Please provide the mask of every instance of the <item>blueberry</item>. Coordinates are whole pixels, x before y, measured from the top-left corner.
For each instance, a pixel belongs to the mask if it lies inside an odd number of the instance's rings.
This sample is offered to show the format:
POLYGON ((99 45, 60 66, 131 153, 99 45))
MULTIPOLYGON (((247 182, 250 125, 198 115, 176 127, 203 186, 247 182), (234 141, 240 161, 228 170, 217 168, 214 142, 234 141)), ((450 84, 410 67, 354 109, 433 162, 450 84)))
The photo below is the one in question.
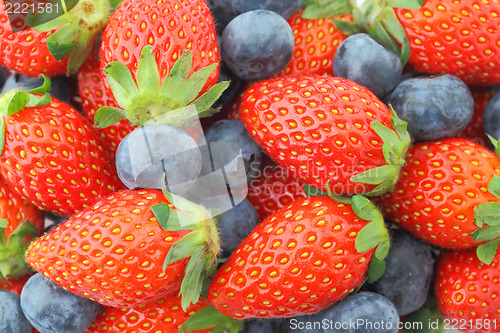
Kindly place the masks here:
POLYGON ((398 332, 399 317, 396 309, 393 303, 383 296, 379 294, 370 292, 361 292, 346 297, 329 308, 323 313, 323 318, 328 324, 324 329, 325 333, 333 332, 338 333, 394 333, 398 332))
POLYGON ((69 217, 62 216, 54 214, 49 212, 45 212, 45 226, 44 232, 47 233, 54 229, 59 225, 66 221, 69 217))
POLYGON ((386 264, 386 270, 384 274, 376 283, 375 290, 386 297, 393 302, 397 309, 400 316, 406 315, 417 310, 425 303, 429 290, 433 274, 433 266, 434 264, 430 247, 425 243, 415 238, 404 231, 399 229, 394 231, 390 250, 387 256, 384 260, 386 264))
POLYGON ((225 81, 230 81, 229 87, 225 90, 221 96, 212 106, 214 108, 220 107, 230 101, 239 93, 242 82, 242 80, 236 76, 231 71, 227 66, 224 61, 222 61, 220 67, 219 71, 218 82, 225 81))
POLYGON ((285 68, 291 59, 294 46, 294 37, 291 28, 285 19, 280 15, 268 10, 254 10, 244 13, 234 18, 226 27, 223 32, 221 39, 221 52, 222 58, 233 73, 244 80, 259 80, 267 78, 278 73, 285 68))
POLYGON ((286 324, 286 320, 279 318, 275 319, 252 319, 244 321, 243 329, 238 332, 240 333, 278 333, 285 330, 286 324))
POLYGON ((321 322, 322 321, 325 310, 315 314, 299 316, 288 319, 288 332, 293 333, 324 333, 323 326, 321 322))
POLYGON ((20 297, 16 294, 6 290, 0 289, 0 332, 30 333, 32 332, 32 327, 30 323, 26 318, 22 311, 20 303, 20 297))
POLYGON ((81 297, 61 288, 45 277, 40 273, 35 273, 26 283, 21 293, 20 300, 22 311, 31 324, 36 329, 41 333, 52 333, 56 332, 73 333, 80 333, 84 331, 93 323, 101 308, 100 304, 91 300, 81 297))
MULTIPOLYGON (((43 78, 30 77, 22 75, 17 73, 14 73, 8 77, 2 89, 1 94, 3 94, 9 90, 17 88, 25 90, 29 90, 40 87, 43 83, 43 78)), ((48 92, 52 96, 61 101, 68 104, 70 103, 70 98, 69 87, 66 76, 61 75, 59 76, 51 77, 51 87, 48 92)))
POLYGON ((217 209, 221 212, 217 226, 221 238, 223 257, 228 257, 252 231, 257 226, 260 221, 259 217, 255 209, 249 201, 236 195, 222 195, 210 199, 204 204, 208 207, 217 209))
POLYGON ((482 117, 483 121, 483 125, 485 132, 497 140, 500 139, 500 91, 497 91, 489 101, 486 106, 482 117))
POLYGON ((472 118, 474 102, 470 91, 466 84, 458 78, 448 74, 435 76, 411 78, 403 81, 390 93, 385 100, 386 104, 392 106, 400 118, 408 122, 408 130, 412 138, 417 141, 427 141, 456 136, 465 128, 472 118))
POLYGON ((165 174, 169 190, 178 194, 183 192, 191 186, 201 170, 201 155, 196 142, 189 134, 178 128, 167 125, 152 125, 136 129, 127 135, 119 144, 116 154, 116 164, 118 176, 129 189, 146 188, 152 188, 161 189, 163 182, 163 174, 165 174))
POLYGON ((365 33, 360 33, 348 37, 341 43, 334 56, 333 67, 333 72, 335 76, 345 78, 353 81, 371 90, 377 97, 381 98, 393 90, 396 85, 402 80, 402 64, 398 56, 393 52, 387 49, 365 33))

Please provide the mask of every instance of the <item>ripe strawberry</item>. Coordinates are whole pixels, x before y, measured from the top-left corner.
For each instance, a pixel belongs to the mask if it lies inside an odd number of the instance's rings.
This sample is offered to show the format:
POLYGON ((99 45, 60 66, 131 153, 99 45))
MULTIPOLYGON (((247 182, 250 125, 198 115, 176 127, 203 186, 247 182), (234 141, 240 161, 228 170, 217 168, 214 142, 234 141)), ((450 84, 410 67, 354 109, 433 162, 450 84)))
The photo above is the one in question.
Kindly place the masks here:
POLYGON ((431 74, 448 73, 457 76, 469 84, 489 85, 500 83, 500 63, 499 59, 500 47, 498 36, 500 32, 500 2, 496 0, 485 1, 471 0, 458 0, 445 2, 438 0, 426 0, 419 9, 395 9, 396 16, 403 27, 409 41, 410 49, 410 61, 418 71, 431 74))
POLYGON ((108 0, 84 0, 66 4, 68 11, 54 19, 53 14, 57 12, 62 13, 61 3, 56 4, 46 1, 27 0, 22 2, 22 8, 16 7, 21 2, 11 1, 5 1, 0 4, 0 65, 24 75, 36 77, 42 74, 52 76, 76 71, 92 49, 95 38, 104 26, 110 11, 110 6, 108 0), (25 3, 29 6, 35 5, 38 13, 32 16, 30 21, 27 20, 27 13, 24 9, 25 3))
POLYGON ((353 205, 340 203, 326 196, 299 199, 270 216, 258 225, 233 253, 215 276, 210 284, 208 296, 213 306, 224 315, 236 319, 286 317, 314 313, 326 308, 344 297, 360 285, 364 280, 373 254, 388 250, 389 242, 382 216, 366 198, 358 196, 353 197, 353 205), (372 249, 380 243, 377 250, 372 249), (369 224, 365 219, 372 220, 369 224))
MULTIPOLYGON (((102 312, 84 333, 108 333, 112 332, 127 333, 172 332, 176 332, 181 325, 196 312, 209 304, 208 298, 202 297, 200 298, 199 302, 190 306, 184 311, 181 307, 181 298, 173 295, 167 295, 154 303, 133 308, 127 308, 105 307, 102 312)), ((189 331, 199 333, 208 332, 212 329, 189 331)))
MULTIPOLYGON (((78 86, 79 92, 82 102, 83 113, 90 121, 93 125, 96 112, 100 107, 107 106, 117 107, 118 105, 113 96, 106 91, 100 70, 100 65, 99 60, 90 57, 82 66, 79 70, 78 75, 78 86)), ((122 139, 134 129, 126 119, 103 129, 97 129, 101 134, 110 148, 114 155, 118 146, 122 139)))
POLYGON ((219 250, 218 237, 214 223, 209 214, 203 207, 188 203, 182 198, 170 196, 169 201, 159 190, 143 190, 139 191, 123 190, 104 198, 93 206, 78 213, 43 237, 36 239, 29 247, 26 253, 26 262, 57 284, 81 296, 92 299, 105 305, 120 307, 133 307, 157 301, 166 295, 182 293, 184 309, 192 301, 196 301, 201 289, 201 280, 207 272, 203 267, 211 267, 219 250), (175 202, 176 208, 172 206, 169 202, 175 202))
POLYGON ((479 87, 471 87, 471 92, 473 96, 474 100, 474 111, 472 119, 465 129, 458 135, 458 137, 467 139, 472 141, 485 147, 490 147, 491 144, 486 135, 483 126, 482 116, 485 108, 488 102, 493 95, 494 91, 486 89, 479 87))
POLYGON ((256 210, 261 220, 265 219, 271 214, 288 205, 295 200, 306 197, 306 194, 302 187, 301 183, 290 175, 287 171, 272 161, 269 161, 262 165, 256 177, 251 179, 248 184, 248 193, 246 198, 253 206, 256 210))
MULTIPOLYGON (((77 211, 89 206, 102 197, 123 187, 116 174, 109 152, 104 149, 101 139, 84 118, 70 106, 47 95, 41 99, 40 95, 29 94, 19 90, 12 90, 2 97, 2 116, 1 127, 5 134, 5 140, 0 158, 0 172, 12 189, 25 199, 42 209, 66 216, 72 215, 77 211), (17 106, 14 110, 13 105, 17 106)), ((43 89, 47 88, 45 83, 43 89)))
POLYGON ((474 211, 478 205, 490 202, 500 202, 496 195, 488 190, 490 182, 495 175, 500 176, 500 158, 485 148, 466 139, 449 138, 444 140, 416 144, 408 152, 405 165, 401 170, 401 175, 393 191, 380 196, 379 204, 385 216, 391 221, 421 239, 437 246, 454 249, 462 249, 476 246, 483 241, 474 241, 470 234, 481 226, 475 217, 474 211))
POLYGON ((490 265, 481 263, 472 249, 464 251, 448 251, 443 253, 437 263, 435 283, 435 293, 438 309, 445 318, 458 320, 461 330, 473 333, 499 332, 498 323, 498 314, 500 307, 500 300, 498 296, 500 292, 500 273, 498 269, 500 262, 500 257, 498 253, 490 265))
MULTIPOLYGON (((336 28, 335 24, 330 20, 325 18, 315 19, 307 19, 302 17, 303 10, 300 10, 288 19, 294 35, 295 45, 292 59, 284 70, 277 75, 279 77, 289 75, 309 75, 313 74, 322 75, 333 75, 333 71, 332 67, 334 55, 338 47, 347 36, 342 32, 336 28)), ((339 19, 350 19, 347 16, 339 19)))
POLYGON ((0 179, 0 222, 2 222, 0 226, 0 284, 6 281, 2 279, 20 278, 32 271, 25 263, 24 255, 28 242, 38 235, 43 233, 44 227, 44 214, 37 208, 23 199, 9 188, 3 179, 0 179))
POLYGON ((23 276, 18 278, 4 279, 0 279, 0 289, 2 289, 10 291, 20 296, 22 289, 24 285, 30 277, 30 275, 25 275, 23 276))
POLYGON ((322 189, 330 181, 329 187, 335 194, 348 195, 363 193, 380 194, 392 188, 398 176, 410 139, 406 131, 406 123, 392 116, 391 112, 375 95, 365 88, 351 81, 340 78, 317 76, 296 76, 262 81, 250 87, 243 97, 241 117, 251 136, 260 144, 270 157, 301 181, 318 189, 322 189), (385 155, 391 145, 391 153, 385 155))

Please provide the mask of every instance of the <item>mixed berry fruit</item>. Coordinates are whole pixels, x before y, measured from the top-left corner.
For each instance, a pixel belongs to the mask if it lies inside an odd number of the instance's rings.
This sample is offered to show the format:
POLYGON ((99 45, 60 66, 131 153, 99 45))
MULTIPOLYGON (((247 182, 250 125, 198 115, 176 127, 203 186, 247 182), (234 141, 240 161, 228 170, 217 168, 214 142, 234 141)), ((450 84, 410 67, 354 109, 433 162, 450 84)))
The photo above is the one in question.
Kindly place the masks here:
POLYGON ((500 0, 133 0, 25 1, 31 13, 12 16, 13 0, 0 3, 0 333, 115 333, 220 332, 235 333, 336 332, 383 333, 437 331, 438 326, 467 332, 500 332, 500 60, 500 0), (61 12, 40 11, 40 5, 61 5, 61 12))

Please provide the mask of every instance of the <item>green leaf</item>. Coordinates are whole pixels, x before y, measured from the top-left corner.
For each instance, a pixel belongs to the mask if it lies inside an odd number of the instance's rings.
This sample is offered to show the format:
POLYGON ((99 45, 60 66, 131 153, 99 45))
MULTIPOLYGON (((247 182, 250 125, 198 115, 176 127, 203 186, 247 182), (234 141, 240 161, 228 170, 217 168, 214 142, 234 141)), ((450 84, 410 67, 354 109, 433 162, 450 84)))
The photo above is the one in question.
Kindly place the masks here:
POLYGON ((429 295, 426 302, 421 308, 416 311, 404 316, 403 318, 404 322, 404 326, 403 333, 444 333, 444 321, 442 316, 439 311, 435 300, 433 296, 429 295))
POLYGON ((167 224, 170 214, 170 210, 169 206, 165 203, 160 203, 155 205, 150 208, 164 231, 167 231, 167 224))
POLYGON ((478 229, 472 233, 471 232, 471 237, 476 241, 482 241, 495 239, 499 237, 500 237, 500 226, 496 225, 498 226, 494 226, 486 227, 482 229, 478 229))
POLYGON ((497 198, 500 199, 500 177, 495 175, 490 181, 489 185, 488 186, 488 191, 492 194, 497 198))
POLYGON ((30 99, 30 97, 27 92, 21 91, 17 91, 12 97, 8 105, 7 111, 7 115, 12 115, 23 109, 28 103, 30 99))
POLYGON ((369 267, 368 272, 368 283, 372 283, 378 280, 384 273, 386 269, 386 265, 384 261, 379 259, 375 257, 372 257, 369 267))
POLYGON ((493 146, 494 146, 496 155, 500 156, 500 143, 499 145, 500 139, 498 140, 497 140, 490 135, 488 134, 486 134, 493 146))
POLYGON ((137 80, 139 88, 141 93, 158 94, 160 87, 160 77, 157 64, 154 56, 152 52, 153 49, 151 45, 148 45, 142 48, 140 59, 138 63, 137 74, 137 80))
POLYGON ((95 123, 98 128, 105 128, 110 126, 122 120, 127 118, 126 112, 119 108, 108 106, 103 106, 97 110, 94 120, 95 123))
POLYGON ((52 55, 56 60, 60 60, 68 56, 78 46, 74 42, 79 32, 70 24, 66 24, 46 39, 47 46, 49 50, 52 55))
POLYGON ((325 188, 328 196, 334 200, 340 203, 349 204, 351 204, 352 198, 351 196, 346 196, 338 195, 332 192, 329 184, 331 180, 328 180, 325 185, 325 188))
POLYGON ((424 1, 425 0, 388 0, 387 3, 388 6, 396 8, 415 9, 417 9, 421 7, 424 1))
POLYGON ((479 260, 484 263, 488 265, 490 265, 494 258, 496 254, 498 246, 500 243, 500 239, 495 239, 495 240, 479 245, 476 249, 476 254, 479 260))
POLYGON ((352 11, 353 8, 349 0, 338 0, 334 1, 330 0, 315 0, 310 2, 303 12, 302 17, 305 19, 312 19, 329 18, 346 14, 352 11))
POLYGON ((219 99, 222 94, 229 86, 230 82, 228 81, 223 81, 218 83, 213 86, 206 92, 196 99, 193 103, 197 109, 200 116, 207 110, 219 99))
POLYGON ((185 311, 191 303, 197 303, 201 294, 203 286, 203 281, 205 277, 207 262, 208 258, 204 248, 200 247, 195 250, 188 262, 185 272, 186 272, 181 284, 180 294, 182 296, 181 305, 185 311))
POLYGON ((243 321, 234 319, 224 315, 217 310, 213 305, 209 304, 194 314, 185 322, 180 326, 178 332, 181 333, 189 331, 194 331, 206 329, 215 327, 217 328, 211 331, 212 332, 238 333, 242 328, 243 326, 243 321))
POLYGON ((31 10, 27 17, 26 21, 29 26, 35 30, 40 31, 47 31, 52 30, 58 28, 64 24, 66 20, 63 16, 64 12, 70 10, 78 4, 78 0, 54 0, 51 11, 38 12, 37 14, 33 15, 33 11, 31 10))
POLYGON ((376 40, 386 48, 391 51, 395 53, 396 55, 400 56, 401 51, 398 44, 396 42, 386 29, 382 22, 382 18, 378 17, 373 23, 373 24, 367 27, 366 31, 370 36, 376 40))
POLYGON ((24 241, 26 236, 39 236, 39 233, 35 226, 30 222, 24 221, 9 235, 9 239, 7 244, 8 248, 14 249, 19 248, 24 248, 24 241))
POLYGON ((375 251, 374 256, 380 260, 384 260, 387 255, 390 249, 390 244, 389 237, 386 238, 380 242, 375 251))
POLYGON ((342 32, 347 35, 353 35, 362 31, 363 27, 358 24, 341 20, 337 19, 331 19, 332 23, 333 22, 337 29, 338 29, 342 32))
POLYGON ((401 49, 394 53, 398 54, 403 65, 407 62, 409 57, 410 51, 410 47, 409 42, 404 29, 392 8, 387 7, 381 12, 382 21, 381 21, 385 29, 401 46, 401 49))
POLYGON ((114 12, 117 8, 123 1, 124 0, 110 0, 109 2, 111 7, 111 11, 114 12))
POLYGON ((500 225, 500 203, 494 202, 486 202, 479 205, 474 208, 474 217, 476 225, 477 225, 481 228, 484 224, 490 226, 495 226, 500 225))
POLYGON ((186 105, 193 101, 198 95, 213 71, 217 68, 217 64, 212 64, 201 69, 192 74, 183 84, 183 89, 184 93, 180 102, 181 105, 186 105))
POLYGON ((387 181, 391 181, 395 179, 397 170, 395 166, 391 165, 386 165, 374 168, 373 168, 359 174, 353 176, 349 179, 353 182, 358 182, 368 184, 377 185, 383 183, 387 181))
POLYGON ((352 208, 355 214, 362 219, 367 221, 371 221, 383 219, 381 214, 374 204, 370 200, 363 196, 359 195, 354 195, 352 198, 352 208))
POLYGON ((49 93, 45 93, 42 97, 36 95, 30 94, 29 95, 30 99, 26 107, 37 107, 46 105, 50 103, 51 99, 51 97, 49 93))
POLYGON ((164 271, 167 266, 175 262, 180 260, 191 256, 198 247, 204 249, 203 243, 200 239, 200 232, 191 232, 183 237, 172 246, 169 251, 164 261, 163 266, 164 271))
POLYGON ((4 228, 8 227, 9 224, 7 219, 5 217, 4 219, 0 219, 0 228, 4 228))
POLYGON ((160 94, 164 96, 178 96, 180 91, 181 91, 182 83, 187 79, 192 67, 193 56, 191 52, 186 50, 180 56, 174 64, 168 76, 164 80, 160 89, 160 94))
POLYGON ((2 156, 5 144, 5 124, 4 119, 2 115, 0 115, 0 156, 2 156))
POLYGON ((369 223, 361 230, 356 238, 355 243, 355 247, 358 252, 364 252, 368 251, 372 249, 388 237, 384 222, 375 221, 369 223))
POLYGON ((47 92, 50 89, 51 85, 51 78, 43 74, 41 74, 41 76, 43 79, 44 80, 42 85, 41 86, 27 91, 28 93, 35 94, 43 94, 47 92))
POLYGON ((328 194, 307 184, 303 184, 303 188, 307 196, 328 196, 328 194))
POLYGON ((127 105, 132 98, 138 95, 138 89, 130 71, 126 66, 126 65, 120 62, 112 62, 107 64, 105 68, 106 79, 112 90, 115 98, 119 105, 123 107, 127 105))

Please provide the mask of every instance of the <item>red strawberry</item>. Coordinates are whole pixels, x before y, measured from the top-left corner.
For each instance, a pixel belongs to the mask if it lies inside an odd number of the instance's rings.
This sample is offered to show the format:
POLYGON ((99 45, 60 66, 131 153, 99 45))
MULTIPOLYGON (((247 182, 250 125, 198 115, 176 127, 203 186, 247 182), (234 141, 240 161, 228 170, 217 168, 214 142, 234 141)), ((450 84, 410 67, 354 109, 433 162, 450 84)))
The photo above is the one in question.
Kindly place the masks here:
POLYGON ((234 252, 220 269, 211 282, 208 295, 213 306, 224 315, 236 319, 286 317, 314 313, 326 308, 344 297, 360 285, 364 280, 374 251, 373 247, 380 243, 375 254, 388 250, 389 242, 382 216, 366 198, 358 196, 353 197, 353 205, 340 203, 326 196, 319 196, 296 200, 286 207, 278 211, 259 224, 234 252), (372 220, 369 224, 365 219, 372 220))
POLYGON ((461 330, 473 333, 500 332, 497 321, 500 309, 500 272, 497 267, 500 263, 500 257, 498 253, 490 265, 481 263, 472 249, 466 251, 444 252, 437 263, 435 283, 435 294, 438 307, 442 315, 453 323, 457 320, 461 330))
MULTIPOLYGON (((107 106, 117 107, 118 105, 113 96, 106 91, 100 70, 100 65, 99 60, 90 57, 82 66, 78 73, 78 84, 79 92, 82 102, 83 113, 90 121, 93 125, 96 112, 100 107, 107 106)), ((98 129, 114 154, 121 140, 134 129, 126 119, 119 122, 104 129, 98 129)))
POLYGON ((110 6, 108 0, 76 1, 72 7, 66 7, 67 12, 55 19, 50 16, 57 12, 62 13, 63 9, 60 3, 54 3, 47 1, 28 0, 23 2, 15 1, 2 1, 0 5, 0 65, 24 75, 36 77, 42 74, 52 76, 75 71, 82 63, 92 48, 96 36, 103 28, 109 14, 110 6), (34 5, 39 8, 32 17, 31 21, 27 23, 27 12, 24 7, 25 3, 29 6, 34 5), (24 6, 17 7, 20 3, 24 6))
MULTIPOLYGON (((303 10, 300 10, 294 14, 288 20, 293 32, 295 40, 295 45, 292 59, 284 70, 278 74, 278 76, 293 75, 308 75, 312 74, 323 75, 333 75, 333 69, 332 67, 334 55, 338 47, 347 36, 343 32, 339 31, 331 20, 325 18, 315 19, 306 19, 302 17, 303 10)), ((347 16, 339 19, 350 19, 347 16)))
POLYGON ((26 275, 19 278, 11 279, 0 279, 0 289, 2 289, 10 291, 20 296, 22 289, 24 285, 27 281, 29 279, 30 275, 26 275))
POLYGON ((474 100, 474 113, 471 122, 467 126, 457 137, 468 139, 485 147, 490 147, 491 144, 485 133, 483 126, 482 117, 485 108, 488 102, 493 95, 494 91, 478 87, 470 87, 474 100))
POLYGON ((104 149, 101 139, 88 122, 72 107, 47 95, 40 101, 40 95, 32 95, 14 89, 2 97, 3 106, 2 128, 5 132, 5 140, 0 159, 0 173, 14 191, 30 202, 42 209, 66 216, 91 205, 102 197, 124 187, 117 177, 109 152, 104 149), (8 106, 10 101, 18 102, 16 110, 8 106))
POLYGON ((306 194, 300 182, 294 178, 284 169, 272 161, 270 161, 262 165, 257 176, 249 181, 248 186, 248 193, 246 198, 254 207, 262 220, 278 210, 288 205, 297 199, 305 198, 306 194))
POLYGON ((448 73, 457 76, 469 84, 491 85, 500 83, 500 62, 499 58, 500 50, 499 38, 500 32, 500 2, 496 0, 487 1, 471 0, 458 0, 445 2, 438 0, 426 0, 421 8, 415 9, 395 9, 396 16, 406 32, 410 47, 410 61, 418 71, 431 74, 448 73))
POLYGON ((185 307, 192 301, 196 301, 201 289, 201 279, 208 273, 202 267, 212 267, 216 256, 220 249, 215 225, 209 214, 203 207, 188 203, 184 199, 174 196, 175 209, 159 190, 145 190, 137 191, 125 190, 111 194, 91 207, 78 213, 46 235, 35 240, 29 247, 25 257, 28 264, 56 283, 78 295, 89 298, 108 306, 129 307, 155 302, 169 294, 178 294, 180 290, 186 300, 185 307))
POLYGON ((351 81, 340 78, 316 76, 296 76, 262 81, 250 87, 243 97, 241 117, 251 136, 260 144, 270 157, 301 181, 320 190, 330 181, 329 187, 335 194, 348 195, 359 193, 380 194, 392 188, 398 176, 410 139, 406 131, 406 124, 392 115, 389 109, 367 89, 351 81), (383 154, 393 144, 390 155, 383 154))
MULTIPOLYGON (((103 311, 84 333, 124 333, 177 332, 178 328, 190 317, 196 312, 209 304, 208 299, 203 297, 200 298, 199 302, 190 306, 184 311, 181 307, 181 298, 173 295, 167 295, 156 302, 151 304, 132 308, 127 308, 105 307, 103 311)), ((189 331, 199 333, 208 332, 212 329, 189 331)))
POLYGON ((455 249, 461 249, 477 246, 481 241, 474 241, 470 234, 478 228, 479 221, 475 221, 474 211, 478 205, 489 202, 500 202, 496 195, 488 190, 490 182, 495 175, 500 176, 500 158, 485 148, 466 139, 451 138, 443 140, 417 144, 408 151, 406 165, 401 170, 401 175, 393 191, 385 194, 380 197, 379 203, 385 216, 391 221, 421 239, 438 246, 455 249))

